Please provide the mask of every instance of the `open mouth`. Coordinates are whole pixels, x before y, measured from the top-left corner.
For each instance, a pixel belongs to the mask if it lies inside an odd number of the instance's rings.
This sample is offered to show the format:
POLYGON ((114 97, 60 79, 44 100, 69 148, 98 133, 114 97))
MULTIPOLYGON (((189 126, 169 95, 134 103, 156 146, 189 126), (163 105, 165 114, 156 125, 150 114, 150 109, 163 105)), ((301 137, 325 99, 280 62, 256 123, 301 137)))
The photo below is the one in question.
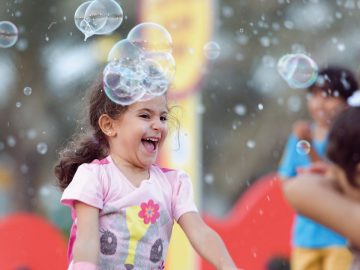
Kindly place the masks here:
POLYGON ((159 142, 160 139, 156 137, 146 137, 141 140, 143 145, 144 145, 145 149, 150 152, 155 152, 157 149, 159 142))

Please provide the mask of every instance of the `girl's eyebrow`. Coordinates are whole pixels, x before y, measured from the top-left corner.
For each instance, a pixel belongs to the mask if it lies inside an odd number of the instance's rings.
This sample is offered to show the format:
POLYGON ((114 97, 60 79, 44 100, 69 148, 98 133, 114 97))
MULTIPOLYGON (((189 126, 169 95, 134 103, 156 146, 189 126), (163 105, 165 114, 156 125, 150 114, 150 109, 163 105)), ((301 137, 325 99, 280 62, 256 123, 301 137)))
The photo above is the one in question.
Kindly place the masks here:
MULTIPOLYGON (((148 108, 141 108, 136 111, 139 112, 145 111, 150 113, 154 113, 155 111, 148 108)), ((165 111, 161 111, 160 114, 162 114, 166 113, 167 115, 168 111, 169 110, 163 110, 165 111)))

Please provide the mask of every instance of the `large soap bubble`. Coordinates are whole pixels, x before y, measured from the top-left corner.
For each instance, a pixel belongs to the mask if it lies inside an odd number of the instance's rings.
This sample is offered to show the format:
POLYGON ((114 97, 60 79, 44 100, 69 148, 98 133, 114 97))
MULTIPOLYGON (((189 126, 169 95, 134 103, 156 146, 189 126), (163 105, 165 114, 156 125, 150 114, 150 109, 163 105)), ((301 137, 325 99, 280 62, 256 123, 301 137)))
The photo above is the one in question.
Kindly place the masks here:
POLYGON ((283 56, 278 62, 278 71, 282 78, 287 82, 290 87, 300 89, 306 88, 314 84, 317 78, 318 72, 318 67, 316 63, 312 59, 306 55, 302 54, 289 54, 283 56))
POLYGON ((75 23, 77 27, 85 36, 85 40, 89 37, 95 34, 99 35, 104 34, 109 34, 113 31, 120 26, 123 20, 123 11, 120 5, 114 0, 96 0, 94 1, 89 1, 85 2, 78 7, 75 13, 74 17, 75 23))
POLYGON ((134 27, 128 34, 127 39, 135 45, 145 51, 166 52, 171 53, 172 49, 172 40, 171 36, 167 30, 159 24, 148 22, 142 23, 134 27))
POLYGON ((18 38, 18 30, 16 26, 11 22, 7 21, 1 21, 0 24, 0 48, 7 48, 11 47, 17 42, 18 38))
POLYGON ((109 53, 107 58, 108 62, 115 61, 129 64, 132 63, 136 65, 138 64, 139 58, 141 52, 139 48, 135 46, 130 42, 126 39, 125 39, 116 43, 112 48, 109 53))
POLYGON ((76 11, 74 16, 75 24, 80 31, 85 35, 85 41, 89 37, 95 34, 95 32, 101 29, 106 23, 106 16, 105 18, 106 11, 104 6, 100 2, 96 1, 86 1, 79 6, 76 11))
POLYGON ((95 0, 100 2, 105 8, 106 12, 106 19, 107 17, 106 23, 103 27, 96 31, 97 36, 98 35, 105 34, 105 35, 111 33, 120 26, 123 20, 123 11, 121 7, 116 1, 112 0, 95 0))
POLYGON ((143 82, 144 87, 150 94, 157 95, 161 95, 168 89, 169 85, 173 78, 175 73, 175 61, 173 57, 170 53, 148 52, 144 52, 140 57, 141 68, 145 76, 143 82))
POLYGON ((145 90, 142 86, 142 75, 137 66, 134 65, 130 66, 125 66, 120 63, 116 62, 111 62, 104 68, 103 79, 104 85, 106 95, 114 102, 118 104, 124 105, 128 105, 138 100, 145 94, 145 90))

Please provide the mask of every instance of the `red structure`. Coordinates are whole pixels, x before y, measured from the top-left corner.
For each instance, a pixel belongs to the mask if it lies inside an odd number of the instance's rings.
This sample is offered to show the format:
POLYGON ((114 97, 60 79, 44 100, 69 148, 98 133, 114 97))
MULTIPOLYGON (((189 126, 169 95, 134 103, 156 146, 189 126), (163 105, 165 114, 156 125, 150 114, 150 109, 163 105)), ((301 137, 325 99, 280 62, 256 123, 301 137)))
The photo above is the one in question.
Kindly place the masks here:
POLYGON ((67 268, 67 260, 66 256, 67 248, 66 240, 58 229, 43 218, 31 214, 23 213, 17 213, 0 220, 0 269, 5 270, 53 270, 63 270, 67 268))
MULTIPOLYGON (((255 182, 238 201, 235 206, 226 218, 218 219, 212 217, 208 215, 204 216, 206 223, 220 234, 237 265, 245 270, 265 270, 267 264, 272 258, 280 256, 285 257, 289 257, 290 251, 290 238, 292 222, 294 217, 294 213, 283 197, 281 189, 281 183, 273 173, 264 177, 255 182)), ((201 270, 208 270, 213 269, 209 264, 202 260, 201 263, 201 270)))

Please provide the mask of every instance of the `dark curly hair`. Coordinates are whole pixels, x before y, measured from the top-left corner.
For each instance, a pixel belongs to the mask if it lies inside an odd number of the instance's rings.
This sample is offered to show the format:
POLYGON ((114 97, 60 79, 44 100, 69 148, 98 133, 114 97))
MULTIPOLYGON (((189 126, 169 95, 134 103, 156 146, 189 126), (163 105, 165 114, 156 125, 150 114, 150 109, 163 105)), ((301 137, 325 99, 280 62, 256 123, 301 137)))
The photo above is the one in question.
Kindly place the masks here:
POLYGON ((310 93, 316 89, 322 89, 326 95, 331 96, 339 97, 346 101, 358 88, 358 84, 353 72, 345 68, 337 66, 330 66, 320 70, 318 74, 318 78, 315 83, 308 87, 308 90, 310 93))
POLYGON ((350 107, 338 115, 333 123, 329 133, 329 141, 327 149, 327 155, 329 159, 340 167, 344 170, 349 181, 352 186, 356 187, 355 181, 356 171, 357 167, 360 162, 360 107, 350 107))
POLYGON ((100 128, 98 124, 99 117, 103 114, 106 114, 115 119, 127 110, 128 106, 122 106, 111 101, 106 95, 103 89, 103 84, 101 79, 99 78, 90 88, 87 92, 86 100, 88 105, 87 111, 87 118, 85 122, 86 127, 85 130, 81 130, 74 135, 72 139, 62 151, 61 149, 59 160, 54 169, 55 175, 58 179, 60 188, 65 189, 71 181, 78 167, 84 163, 89 163, 96 159, 102 159, 109 153, 109 145, 107 140, 100 128))

